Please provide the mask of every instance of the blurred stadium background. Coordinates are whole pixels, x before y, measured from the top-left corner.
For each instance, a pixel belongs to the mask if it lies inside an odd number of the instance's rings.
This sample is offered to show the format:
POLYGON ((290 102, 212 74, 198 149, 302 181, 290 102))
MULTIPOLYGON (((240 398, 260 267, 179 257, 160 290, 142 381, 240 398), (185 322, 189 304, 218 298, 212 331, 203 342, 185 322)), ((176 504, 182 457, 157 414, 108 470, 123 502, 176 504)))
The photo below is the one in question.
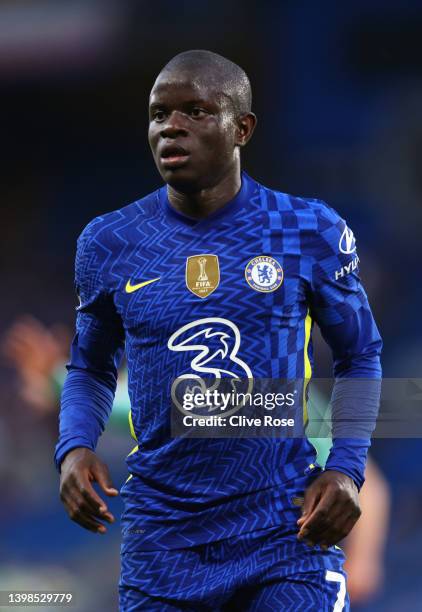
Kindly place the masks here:
MULTIPOLYGON (((2 217, 0 255, 2 286, 0 330, 3 351, 0 375, 0 589, 73 590, 81 612, 116 610, 120 536, 117 522, 103 538, 84 531, 68 520, 58 498, 58 477, 51 462, 57 433, 57 386, 74 317, 73 266, 76 238, 90 218, 129 203, 161 184, 147 145, 147 98, 156 73, 173 54, 191 48, 206 48, 226 55, 246 69, 252 81, 258 129, 244 156, 244 166, 254 178, 282 191, 323 198, 346 217, 358 238, 362 276, 385 342, 383 361, 385 377, 422 376, 420 250, 422 219, 422 5, 420 1, 356 0, 352 3, 298 1, 216 0, 212 2, 119 0, 3 0, 0 4, 0 91, 2 106, 2 179, 0 186, 2 217)), ((370 506, 375 512, 373 529, 378 529, 377 506, 391 506, 384 546, 379 545, 380 563, 373 576, 365 553, 355 565, 354 611, 412 612, 422 609, 422 523, 421 440, 375 440, 371 453, 380 471, 381 488, 373 487, 370 506)), ((115 418, 100 443, 99 452, 110 465, 116 487, 126 479, 124 459, 131 446, 128 428, 115 418)), ((329 356, 321 344, 317 352, 317 376, 329 375, 329 356)), ((122 508, 118 499, 111 506, 117 515, 122 508)))

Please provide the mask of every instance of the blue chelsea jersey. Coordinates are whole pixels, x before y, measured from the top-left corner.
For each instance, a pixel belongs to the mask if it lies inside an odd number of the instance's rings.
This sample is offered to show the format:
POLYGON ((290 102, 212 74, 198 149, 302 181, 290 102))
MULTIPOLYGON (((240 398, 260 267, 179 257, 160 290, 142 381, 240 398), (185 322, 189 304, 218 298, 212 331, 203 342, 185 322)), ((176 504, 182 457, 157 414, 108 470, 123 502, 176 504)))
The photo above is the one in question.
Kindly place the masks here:
POLYGON ((172 438, 170 430, 171 386, 175 378, 200 372, 205 376, 231 375, 243 378, 309 379, 312 369, 312 324, 316 321, 333 352, 335 377, 379 377, 380 338, 358 275, 358 259, 353 233, 334 210, 321 201, 295 197, 265 188, 243 172, 241 189, 234 199, 206 218, 198 221, 177 212, 168 202, 166 186, 130 205, 92 220, 79 237, 76 262, 76 287, 80 300, 68 376, 63 394, 60 438, 56 451, 56 465, 71 448, 84 445, 94 449, 110 410, 116 382, 116 370, 124 349, 127 357, 130 404, 130 427, 135 447, 126 459, 130 476, 121 490, 125 505, 122 521, 124 551, 192 545, 282 523, 291 510, 289 488, 315 460, 315 450, 307 439, 234 438, 202 439, 172 438), (197 344, 217 343, 224 337, 226 351, 213 351, 214 359, 203 358, 197 344), (93 391, 90 406, 83 395, 91 384, 93 391))

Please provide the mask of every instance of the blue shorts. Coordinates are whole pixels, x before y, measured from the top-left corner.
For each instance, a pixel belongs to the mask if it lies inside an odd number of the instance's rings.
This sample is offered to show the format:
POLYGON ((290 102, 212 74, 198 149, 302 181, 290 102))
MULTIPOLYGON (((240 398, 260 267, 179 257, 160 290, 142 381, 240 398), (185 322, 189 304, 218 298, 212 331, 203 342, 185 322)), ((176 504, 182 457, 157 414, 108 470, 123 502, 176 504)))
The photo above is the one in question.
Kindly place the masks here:
POLYGON ((188 548, 156 551, 142 551, 123 553, 121 557, 121 575, 119 584, 120 612, 157 611, 227 612, 232 610, 238 612, 308 612, 349 611, 349 602, 346 590, 346 576, 343 570, 344 554, 337 546, 324 551, 319 547, 312 548, 297 539, 297 527, 290 524, 251 532, 222 540, 188 548))

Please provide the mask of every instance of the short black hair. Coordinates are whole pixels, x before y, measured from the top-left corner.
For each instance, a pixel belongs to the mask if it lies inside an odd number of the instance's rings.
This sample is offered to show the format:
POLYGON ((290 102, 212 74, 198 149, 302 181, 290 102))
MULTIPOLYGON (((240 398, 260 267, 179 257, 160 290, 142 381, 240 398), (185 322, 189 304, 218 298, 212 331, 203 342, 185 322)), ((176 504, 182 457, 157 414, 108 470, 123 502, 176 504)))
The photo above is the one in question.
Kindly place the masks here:
POLYGON ((160 74, 177 70, 187 71, 192 74, 192 78, 204 79, 207 83, 211 82, 218 87, 222 94, 230 98, 236 116, 242 115, 251 111, 252 99, 252 93, 249 79, 245 71, 239 66, 230 60, 216 53, 206 50, 188 50, 175 56, 165 65, 160 74))

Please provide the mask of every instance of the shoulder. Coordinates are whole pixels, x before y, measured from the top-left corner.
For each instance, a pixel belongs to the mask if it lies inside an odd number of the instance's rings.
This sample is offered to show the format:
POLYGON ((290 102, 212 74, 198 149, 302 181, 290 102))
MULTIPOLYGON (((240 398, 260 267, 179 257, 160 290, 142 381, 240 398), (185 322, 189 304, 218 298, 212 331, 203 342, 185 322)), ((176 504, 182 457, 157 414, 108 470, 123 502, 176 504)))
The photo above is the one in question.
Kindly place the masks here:
POLYGON ((153 192, 140 199, 133 202, 123 207, 100 215, 94 218, 84 227, 77 240, 78 250, 80 254, 87 250, 96 250, 107 249, 111 247, 122 240, 121 235, 123 231, 126 232, 144 220, 149 219, 156 215, 158 210, 157 197, 159 189, 153 192))
POLYGON ((316 231, 324 231, 330 227, 344 228, 345 221, 338 212, 324 201, 317 198, 294 195, 260 185, 263 192, 261 196, 270 201, 267 204, 268 210, 278 211, 284 217, 290 216, 296 218, 299 229, 313 229, 316 231))
POLYGON ((356 249, 355 236, 345 220, 338 211, 324 201, 319 198, 298 196, 260 186, 264 192, 261 196, 267 199, 265 207, 274 216, 280 213, 279 224, 287 233, 290 229, 300 231, 302 254, 306 253, 322 255, 337 254, 352 255, 356 249))

